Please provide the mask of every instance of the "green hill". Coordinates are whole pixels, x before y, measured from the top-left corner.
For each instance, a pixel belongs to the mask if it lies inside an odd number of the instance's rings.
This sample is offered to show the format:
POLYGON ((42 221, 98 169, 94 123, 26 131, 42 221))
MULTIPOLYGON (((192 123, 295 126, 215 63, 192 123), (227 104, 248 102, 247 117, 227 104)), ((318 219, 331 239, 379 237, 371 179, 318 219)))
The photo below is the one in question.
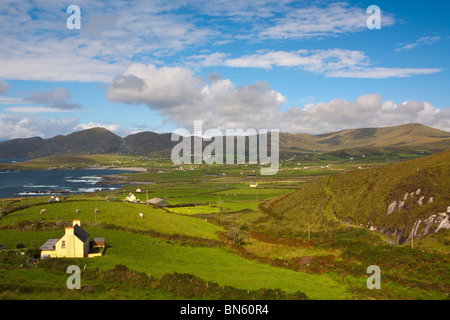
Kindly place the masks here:
MULTIPOLYGON (((450 133, 418 124, 407 124, 392 127, 352 129, 318 135, 312 135, 304 133, 293 134, 280 132, 280 143, 279 147, 281 152, 301 152, 314 150, 318 152, 342 152, 346 154, 397 153, 407 150, 420 151, 430 154, 450 149, 450 133)), ((28 158, 32 159, 53 156, 64 156, 119 153, 137 155, 162 154, 169 154, 178 141, 171 141, 171 133, 160 134, 151 132, 140 132, 123 138, 103 128, 93 128, 72 133, 65 136, 61 135, 48 139, 37 137, 0 142, 0 158, 28 158)), ((211 142, 204 140, 202 143, 203 149, 211 142)))
POLYGON ((444 151, 450 147, 450 133, 418 124, 407 124, 390 127, 351 129, 336 132, 317 135, 299 134, 292 134, 284 133, 280 135, 280 148, 284 150, 293 150, 298 149, 313 150, 327 152, 331 152, 339 150, 346 150, 358 148, 364 153, 363 148, 367 154, 375 149, 385 149, 382 151, 387 151, 392 147, 395 153, 399 148, 411 148, 434 151, 444 151))
POLYGON ((414 226, 414 237, 422 238, 436 230, 441 222, 449 215, 447 208, 450 204, 450 150, 434 155, 404 162, 394 163, 377 168, 354 170, 341 173, 320 179, 308 186, 300 189, 295 192, 272 201, 263 208, 271 219, 265 225, 266 230, 279 235, 304 235, 309 227, 312 232, 329 231, 343 225, 351 225, 379 231, 401 244, 409 241, 411 237, 411 230, 414 226))

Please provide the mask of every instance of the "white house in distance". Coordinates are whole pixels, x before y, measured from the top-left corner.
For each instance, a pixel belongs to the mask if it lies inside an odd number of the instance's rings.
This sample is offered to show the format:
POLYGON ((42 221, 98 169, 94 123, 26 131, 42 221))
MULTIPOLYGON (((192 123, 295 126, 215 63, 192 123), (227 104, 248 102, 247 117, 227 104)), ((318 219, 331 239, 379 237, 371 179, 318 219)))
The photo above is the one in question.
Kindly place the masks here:
POLYGON ((133 193, 129 193, 125 200, 129 202, 133 202, 134 203, 139 202, 139 198, 138 200, 135 195, 133 193))

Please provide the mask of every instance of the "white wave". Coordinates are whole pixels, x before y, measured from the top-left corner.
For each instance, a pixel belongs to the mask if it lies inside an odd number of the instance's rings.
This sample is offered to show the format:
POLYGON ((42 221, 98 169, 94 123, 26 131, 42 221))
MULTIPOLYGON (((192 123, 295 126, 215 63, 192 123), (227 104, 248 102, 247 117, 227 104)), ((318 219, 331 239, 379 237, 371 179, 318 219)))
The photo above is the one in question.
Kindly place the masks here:
POLYGON ((53 193, 50 192, 21 192, 17 194, 23 196, 28 195, 49 195, 53 193))
POLYGON ((86 193, 101 191, 101 189, 99 188, 78 188, 78 190, 76 191, 86 193))
POLYGON ((76 179, 66 179, 67 182, 80 183, 95 184, 101 180, 103 179, 101 177, 91 176, 81 176, 80 178, 76 179))
POLYGON ((35 185, 32 184, 28 185, 24 185, 21 187, 28 188, 59 188, 59 186, 57 185, 35 185))

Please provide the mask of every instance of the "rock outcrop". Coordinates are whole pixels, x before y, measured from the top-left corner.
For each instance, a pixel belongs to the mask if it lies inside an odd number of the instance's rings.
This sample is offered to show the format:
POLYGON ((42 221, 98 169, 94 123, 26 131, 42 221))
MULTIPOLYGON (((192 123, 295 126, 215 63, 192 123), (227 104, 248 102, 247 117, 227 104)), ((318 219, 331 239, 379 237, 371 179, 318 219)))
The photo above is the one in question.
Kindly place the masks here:
MULTIPOLYGON (((373 222, 370 220, 367 226, 370 231, 378 231, 391 237, 395 237, 398 244, 408 243, 412 238, 422 238, 430 234, 435 233, 443 229, 450 229, 450 206, 448 206, 446 212, 434 213, 424 220, 420 219, 415 220, 413 225, 408 233, 406 233, 407 226, 407 222, 405 221, 399 225, 395 224, 388 227, 384 226, 375 226, 373 222)), ((434 203, 434 196, 427 198, 420 188, 415 191, 405 193, 402 200, 394 200, 386 207, 386 216, 394 214, 402 209, 412 205, 419 206, 434 203)))

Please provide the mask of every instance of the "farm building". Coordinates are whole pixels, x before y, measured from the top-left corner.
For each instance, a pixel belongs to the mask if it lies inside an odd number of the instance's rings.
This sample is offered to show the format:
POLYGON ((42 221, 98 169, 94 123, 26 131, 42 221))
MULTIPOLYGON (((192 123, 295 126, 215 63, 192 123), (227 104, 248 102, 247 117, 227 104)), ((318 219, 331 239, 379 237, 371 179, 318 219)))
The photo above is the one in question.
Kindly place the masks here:
POLYGON ((151 204, 156 205, 162 207, 164 207, 170 204, 165 200, 161 198, 154 198, 149 200, 148 199, 147 204, 151 204))
POLYGON ((60 201, 59 197, 51 196, 51 197, 48 201, 49 203, 54 202, 59 202, 60 201))
POLYGON ((135 195, 131 193, 129 193, 125 200, 129 202, 133 202, 134 203, 139 202, 139 198, 138 200, 135 195))
MULTIPOLYGON (((81 226, 80 220, 73 220, 72 226, 66 227, 65 230, 65 234, 59 239, 49 239, 41 248, 41 258, 76 257, 91 257, 90 252, 90 234, 83 228, 81 226)), ((98 240, 94 243, 98 246, 105 243, 104 238, 94 238, 98 240)), ((98 255, 98 250, 96 250, 96 255, 98 255)))
POLYGON ((250 182, 250 187, 254 187, 253 188, 258 186, 258 183, 256 182, 250 182))

